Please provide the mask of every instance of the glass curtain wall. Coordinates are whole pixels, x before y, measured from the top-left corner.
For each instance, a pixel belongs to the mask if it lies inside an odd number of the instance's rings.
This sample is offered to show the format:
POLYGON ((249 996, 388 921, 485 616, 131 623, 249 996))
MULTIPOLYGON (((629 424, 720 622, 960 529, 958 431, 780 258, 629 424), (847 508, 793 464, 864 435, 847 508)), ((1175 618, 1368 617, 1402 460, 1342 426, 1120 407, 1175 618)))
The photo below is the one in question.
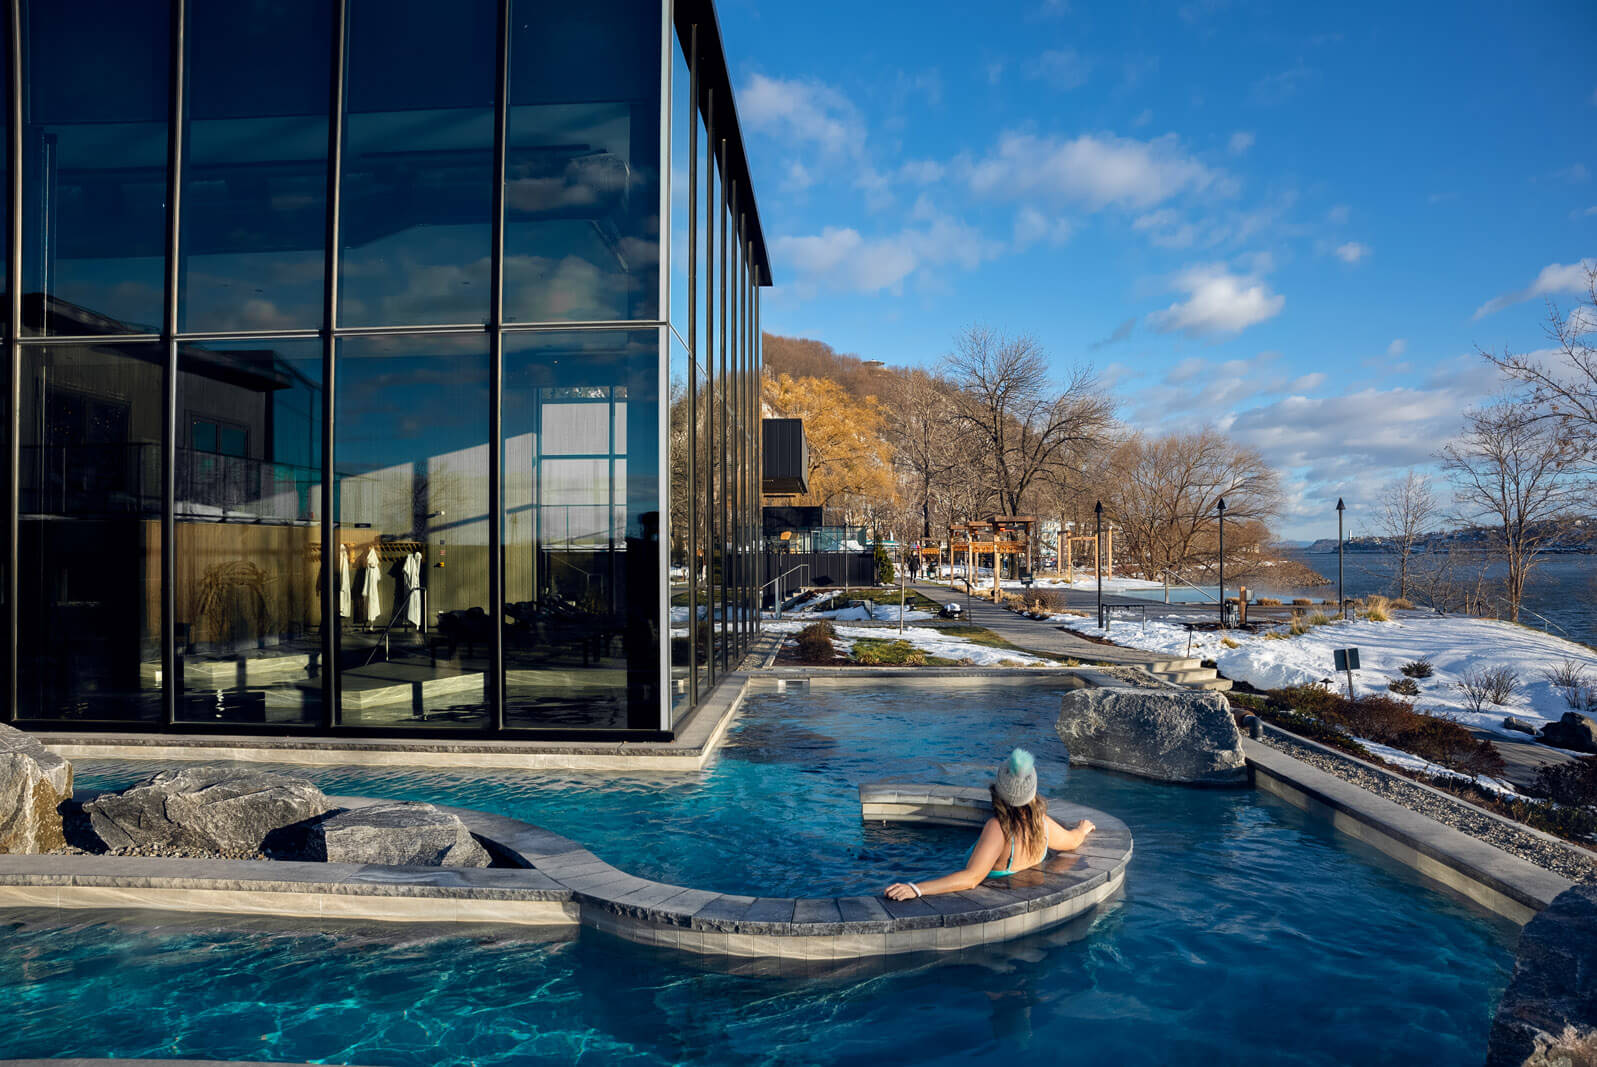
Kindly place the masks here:
POLYGON ((0 429, 15 468, 4 562, 12 687, 3 718, 87 726, 450 735, 669 731, 741 657, 758 625, 752 547, 757 368, 747 236, 728 194, 744 171, 730 107, 721 54, 706 2, 607 0, 556 9, 533 0, 463 0, 444 21, 424 0, 250 0, 248 7, 168 0, 4 0, 20 29, 0 65, 20 72, 21 95, 6 99, 22 154, 3 171, 22 208, 6 232, 22 271, 4 280, 5 339, 16 402, 0 429))

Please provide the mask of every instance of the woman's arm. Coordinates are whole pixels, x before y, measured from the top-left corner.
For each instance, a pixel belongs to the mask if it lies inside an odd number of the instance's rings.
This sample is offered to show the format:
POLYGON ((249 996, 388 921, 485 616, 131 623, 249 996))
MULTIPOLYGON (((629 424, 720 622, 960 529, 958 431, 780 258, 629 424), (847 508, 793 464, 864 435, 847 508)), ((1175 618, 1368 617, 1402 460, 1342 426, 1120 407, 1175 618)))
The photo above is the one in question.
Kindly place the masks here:
POLYGON ((907 900, 919 896, 958 891, 973 888, 986 879, 997 863, 1003 844, 1003 835, 995 819, 988 819, 965 868, 958 872, 918 883, 895 883, 887 888, 885 895, 892 900, 907 900))
POLYGON ((1071 851, 1079 848, 1096 826, 1089 820, 1083 819, 1072 829, 1068 830, 1050 816, 1047 819, 1048 847, 1057 851, 1071 851))

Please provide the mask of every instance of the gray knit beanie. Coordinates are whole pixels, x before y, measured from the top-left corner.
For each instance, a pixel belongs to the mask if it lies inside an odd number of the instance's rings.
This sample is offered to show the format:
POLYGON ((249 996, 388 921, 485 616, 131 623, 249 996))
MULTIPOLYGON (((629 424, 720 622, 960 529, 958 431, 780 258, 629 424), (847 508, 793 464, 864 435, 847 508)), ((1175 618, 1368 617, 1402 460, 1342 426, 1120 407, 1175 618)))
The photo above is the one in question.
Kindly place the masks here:
POLYGON ((998 797, 1011 806, 1019 808, 1028 805, 1037 795, 1037 779, 1033 755, 1022 749, 1016 748, 998 770, 995 788, 998 797))

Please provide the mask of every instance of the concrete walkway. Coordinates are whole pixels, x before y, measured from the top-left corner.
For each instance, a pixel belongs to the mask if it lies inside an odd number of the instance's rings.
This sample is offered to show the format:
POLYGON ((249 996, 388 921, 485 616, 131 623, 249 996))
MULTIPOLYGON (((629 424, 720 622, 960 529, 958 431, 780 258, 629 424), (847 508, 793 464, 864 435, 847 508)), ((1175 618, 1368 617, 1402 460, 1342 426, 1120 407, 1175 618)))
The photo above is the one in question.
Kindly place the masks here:
MULTIPOLYGON (((919 582, 910 584, 910 588, 938 604, 958 602, 964 610, 964 621, 990 630, 1021 649, 1071 657, 1087 662, 1162 668, 1184 658, 1094 642, 1050 622, 1028 619, 988 601, 967 597, 961 592, 951 591, 948 586, 919 582)), ((1127 604, 1145 603, 1131 598, 1110 598, 1107 594, 1104 601, 1127 604)))

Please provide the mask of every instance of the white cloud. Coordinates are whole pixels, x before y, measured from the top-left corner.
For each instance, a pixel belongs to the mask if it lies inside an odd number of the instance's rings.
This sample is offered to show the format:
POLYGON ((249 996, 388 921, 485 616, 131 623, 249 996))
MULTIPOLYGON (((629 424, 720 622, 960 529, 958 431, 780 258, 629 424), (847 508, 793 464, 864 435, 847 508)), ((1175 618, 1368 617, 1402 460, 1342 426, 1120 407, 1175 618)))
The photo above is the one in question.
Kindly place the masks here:
POLYGON ((941 180, 945 172, 945 165, 933 160, 910 160, 901 165, 898 173, 900 178, 906 181, 917 184, 931 184, 941 180))
POLYGON ((737 101, 740 118, 746 126, 795 142, 813 144, 825 152, 846 155, 858 155, 864 150, 865 124, 857 109, 841 92, 820 82, 772 78, 756 73, 738 92, 737 101))
POLYGON ((1332 207, 1327 213, 1327 221, 1337 225, 1344 224, 1348 221, 1350 214, 1350 209, 1348 205, 1344 204, 1340 204, 1332 207))
POLYGON ((1132 119, 1132 126, 1139 128, 1146 126, 1152 122, 1153 118, 1153 112, 1149 109, 1145 109, 1132 119))
POLYGON ((1277 315, 1284 305, 1284 295, 1272 293, 1266 284, 1255 277, 1233 275, 1223 265, 1209 264, 1188 268, 1177 277, 1174 288, 1187 294, 1187 298, 1147 317, 1148 324, 1159 332, 1181 332, 1191 337, 1217 336, 1235 333, 1277 315))
POLYGON ((1518 303, 1541 297, 1562 293, 1578 293, 1585 289, 1589 272, 1597 267, 1597 260, 1585 259, 1571 264, 1551 264, 1543 268, 1533 282, 1523 289, 1497 296, 1477 309, 1473 317, 1477 320, 1518 303))
POLYGON ((1347 242, 1335 248, 1334 254, 1346 264, 1355 264, 1370 254, 1369 247, 1358 242, 1347 242))
POLYGON ((1047 197, 1055 200, 1081 203, 1095 210, 1112 205, 1135 209, 1149 208, 1182 193, 1215 187, 1228 192, 1230 184, 1225 175, 1202 164, 1186 152, 1172 134, 1146 141, 1109 135, 1084 135, 1068 140, 1011 131, 1002 133, 994 150, 983 159, 969 166, 967 180, 977 193, 1015 197, 1047 197))
POLYGON ((1583 183, 1591 176, 1584 163, 1577 163, 1554 172, 1553 176, 1562 180, 1572 183, 1583 183))
POLYGON ((1044 81, 1058 89, 1068 90, 1077 88, 1086 83, 1091 69, 1091 62, 1072 48, 1046 51, 1026 64, 1026 76, 1044 81))
POLYGON ((1400 357, 1406 353, 1407 347, 1407 342, 1405 338, 1396 338, 1388 346, 1386 350, 1386 356, 1394 358, 1400 357))
POLYGON ((1022 250, 1038 243, 1046 242, 1052 245, 1062 245, 1070 238, 1071 228, 1069 220, 1052 218, 1032 206, 1024 206, 1016 214, 1013 230, 1015 247, 1022 250))
POLYGON ((1313 372, 1294 379, 1286 385, 1286 391, 1296 396, 1313 390, 1324 384, 1328 380, 1328 376, 1322 372, 1313 372))
POLYGON ((1198 239, 1199 233, 1198 227, 1185 219, 1173 209, 1163 208, 1136 218, 1132 225, 1134 231, 1146 234, 1151 243, 1159 247, 1174 249, 1190 248, 1198 239))
POLYGON ((950 264, 971 270, 1002 252, 1003 245, 984 236, 979 230, 952 216, 937 213, 923 197, 912 213, 921 225, 907 227, 890 235, 867 237, 854 228, 825 227, 819 234, 777 237, 772 250, 809 288, 826 288, 865 293, 898 290, 911 275, 924 268, 950 264))
POLYGON ((1256 139, 1254 133, 1250 131, 1237 131, 1231 134, 1228 144, 1228 151, 1233 155, 1241 155, 1247 152, 1254 144, 1256 139))

